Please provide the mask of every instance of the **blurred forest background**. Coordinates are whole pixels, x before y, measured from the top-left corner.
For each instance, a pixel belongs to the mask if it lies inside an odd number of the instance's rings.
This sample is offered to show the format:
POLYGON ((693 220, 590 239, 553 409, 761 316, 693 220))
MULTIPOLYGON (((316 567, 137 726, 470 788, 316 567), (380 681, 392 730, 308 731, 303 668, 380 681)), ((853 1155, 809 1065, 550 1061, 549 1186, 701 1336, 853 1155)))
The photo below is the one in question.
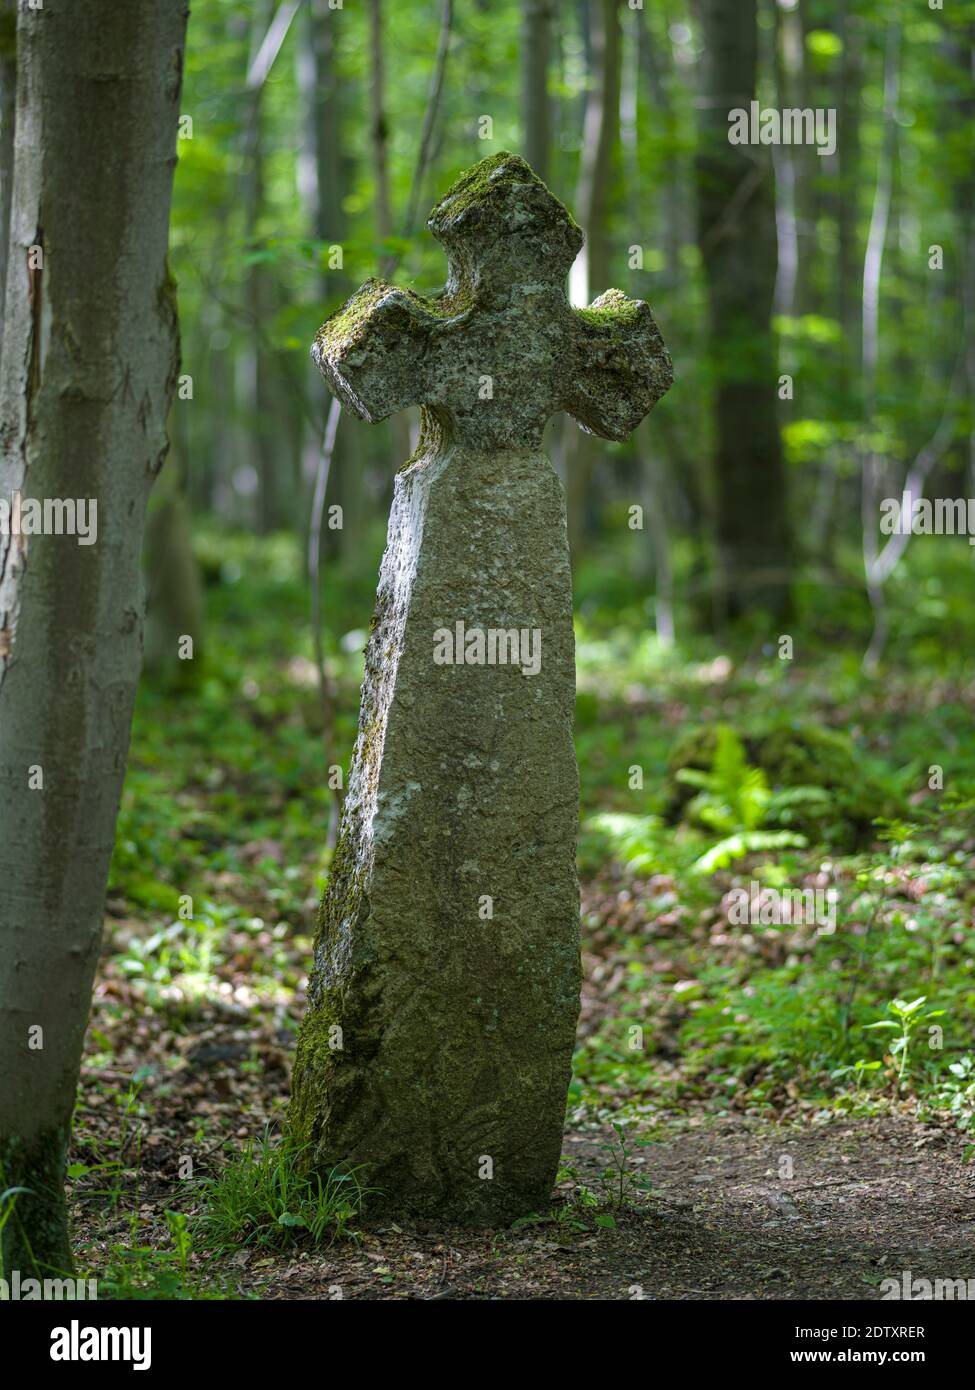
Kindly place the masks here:
MULTIPOLYGON (((318 898, 329 868, 329 823, 354 739, 362 658, 395 470, 409 455, 419 422, 412 411, 374 428, 344 417, 324 443, 330 399, 308 356, 317 327, 379 269, 426 294, 443 284, 445 260, 425 228, 427 210, 463 169, 502 148, 524 154, 585 228, 588 249, 569 286, 578 305, 614 286, 649 301, 673 357, 677 383, 628 443, 613 446, 553 419, 546 447, 566 486, 576 589, 586 991, 569 1121, 580 1130, 615 1122, 620 1146, 729 1113, 790 1122, 891 1115, 958 1128, 958 1160, 967 1162, 975 1105, 973 549, 963 536, 883 535, 880 502, 908 488, 934 498, 975 498, 974 3, 955 0, 646 0, 646 4, 391 0, 195 0, 191 19, 170 257, 179 288, 184 374, 170 424, 174 448, 153 497, 147 550, 148 650, 110 887, 108 948, 95 1002, 76 1138, 75 1204, 93 1255, 125 1289, 157 1279, 107 1262, 136 1183, 134 1247, 172 1249, 174 1288, 185 1275, 186 1217, 203 1199, 172 1195, 187 1129, 202 1153, 245 1143, 280 1117, 318 898), (836 148, 731 145, 727 113, 755 99, 763 106, 835 110, 836 148), (732 894, 757 887, 834 890, 837 926, 735 920, 732 894), (106 1217, 103 1164, 120 1173, 106 1217), (194 660, 178 660, 178 636, 194 636, 194 660), (193 895, 193 921, 178 915, 181 894, 193 895)), ((198 1238, 221 1249, 302 1238, 309 1223, 302 1205, 256 1219, 230 1166, 213 1190, 198 1238)), ((567 1167, 563 1210, 611 1229, 621 1206, 567 1167)))

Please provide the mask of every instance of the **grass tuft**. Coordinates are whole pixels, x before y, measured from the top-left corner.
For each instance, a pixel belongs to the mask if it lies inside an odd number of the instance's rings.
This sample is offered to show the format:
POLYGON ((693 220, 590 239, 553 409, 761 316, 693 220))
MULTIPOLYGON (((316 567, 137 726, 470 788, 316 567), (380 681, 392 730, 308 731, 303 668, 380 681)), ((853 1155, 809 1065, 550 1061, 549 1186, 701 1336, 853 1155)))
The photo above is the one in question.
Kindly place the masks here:
POLYGON ((301 1159, 306 1148, 285 1140, 274 1142, 267 1130, 259 1142, 249 1141, 243 1151, 235 1155, 217 1178, 206 1180, 204 1205, 197 1228, 201 1244, 209 1249, 224 1249, 234 1246, 289 1247, 306 1239, 314 1245, 359 1237, 350 1224, 360 1213, 365 1200, 373 1190, 362 1185, 361 1168, 334 1169, 326 1176, 308 1171, 301 1159))

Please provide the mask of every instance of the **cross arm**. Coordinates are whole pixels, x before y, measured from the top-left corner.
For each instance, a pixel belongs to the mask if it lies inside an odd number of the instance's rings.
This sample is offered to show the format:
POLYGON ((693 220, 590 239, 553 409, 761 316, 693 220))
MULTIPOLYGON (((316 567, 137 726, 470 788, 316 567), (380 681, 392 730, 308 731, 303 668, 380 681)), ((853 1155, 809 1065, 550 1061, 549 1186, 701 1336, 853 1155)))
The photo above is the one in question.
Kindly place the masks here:
POLYGON ((575 346, 573 380, 563 406, 587 432, 618 441, 626 439, 673 383, 672 361, 646 302, 631 299, 617 289, 609 289, 585 309, 572 310, 575 346))
POLYGON ((410 405, 423 403, 427 391, 425 359, 434 333, 442 321, 418 295, 373 278, 351 297, 343 308, 326 321, 316 336, 310 353, 330 388, 347 408, 366 422, 375 423, 410 405))

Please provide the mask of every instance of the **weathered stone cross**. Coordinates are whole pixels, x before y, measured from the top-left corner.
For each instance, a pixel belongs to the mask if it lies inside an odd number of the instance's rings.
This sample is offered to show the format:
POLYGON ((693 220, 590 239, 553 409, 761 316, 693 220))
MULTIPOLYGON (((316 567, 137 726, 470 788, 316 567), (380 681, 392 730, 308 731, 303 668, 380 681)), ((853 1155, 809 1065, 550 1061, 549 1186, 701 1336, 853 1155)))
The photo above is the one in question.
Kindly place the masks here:
POLYGON ((583 240, 579 227, 523 160, 504 152, 468 170, 434 209, 428 225, 449 256, 449 278, 444 293, 432 301, 373 279, 321 328, 312 352, 332 391, 359 417, 374 423, 414 403, 423 406, 420 447, 398 474, 366 663, 359 727, 340 838, 321 912, 308 1010, 300 1033, 293 1085, 291 1125, 322 1171, 342 1162, 360 1166, 384 1209, 472 1223, 502 1223, 548 1202, 559 1159, 579 1002, 579 904, 575 860, 579 784, 573 748, 574 652, 570 574, 562 489, 540 446, 546 419, 565 409, 589 432, 622 441, 672 383, 671 361, 646 304, 609 289, 589 309, 570 310, 562 285, 583 240))

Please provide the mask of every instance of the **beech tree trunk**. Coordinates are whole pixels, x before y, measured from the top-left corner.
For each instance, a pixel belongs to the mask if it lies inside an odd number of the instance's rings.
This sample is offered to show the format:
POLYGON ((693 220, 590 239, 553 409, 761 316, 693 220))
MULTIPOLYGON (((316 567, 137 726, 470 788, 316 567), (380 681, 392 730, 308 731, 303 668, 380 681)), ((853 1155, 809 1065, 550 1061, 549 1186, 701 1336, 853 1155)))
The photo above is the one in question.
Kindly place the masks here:
POLYGON ((187 12, 185 0, 119 5, 116 0, 46 0, 42 10, 21 9, 18 24, 18 94, 12 228, 0 381, 0 498, 89 498, 97 501, 97 540, 81 546, 74 535, 0 535, 0 1064, 0 1189, 24 1188, 2 1233, 3 1272, 47 1273, 71 1267, 62 1179, 102 923, 103 903, 141 659, 142 617, 140 554, 148 494, 167 452, 166 422, 179 368, 176 292, 167 268, 167 242, 187 12))
POLYGON ((748 108, 757 91, 757 0, 702 0, 700 12, 706 49, 700 123, 700 151, 697 163, 699 244, 708 285, 711 355, 715 377, 715 498, 719 555, 718 614, 731 619, 755 609, 781 619, 790 611, 791 545, 784 464, 777 418, 777 368, 770 323, 777 268, 776 235, 768 153, 763 146, 732 145, 728 140, 730 110, 748 108))

